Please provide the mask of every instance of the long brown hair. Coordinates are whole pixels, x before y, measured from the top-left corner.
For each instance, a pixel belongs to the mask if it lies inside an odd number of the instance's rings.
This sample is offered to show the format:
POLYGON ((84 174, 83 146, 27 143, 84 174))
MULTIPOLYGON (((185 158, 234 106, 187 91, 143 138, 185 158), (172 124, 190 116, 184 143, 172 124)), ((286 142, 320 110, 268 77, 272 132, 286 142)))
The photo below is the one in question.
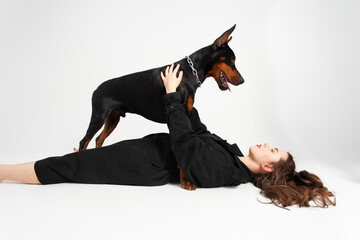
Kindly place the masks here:
POLYGON ((320 207, 324 208, 330 205, 336 205, 336 199, 334 194, 325 187, 319 177, 314 174, 310 173, 305 170, 298 172, 295 171, 295 163, 292 155, 288 151, 289 157, 285 160, 281 160, 274 164, 273 165, 274 170, 272 172, 264 174, 255 174, 255 178, 252 182, 255 186, 261 189, 260 193, 264 196, 270 199, 272 203, 279 207, 289 210, 287 206, 298 204, 301 207, 312 207, 308 202, 313 201, 316 205, 315 207, 320 207), (334 197, 334 201, 330 201, 330 197, 334 197))

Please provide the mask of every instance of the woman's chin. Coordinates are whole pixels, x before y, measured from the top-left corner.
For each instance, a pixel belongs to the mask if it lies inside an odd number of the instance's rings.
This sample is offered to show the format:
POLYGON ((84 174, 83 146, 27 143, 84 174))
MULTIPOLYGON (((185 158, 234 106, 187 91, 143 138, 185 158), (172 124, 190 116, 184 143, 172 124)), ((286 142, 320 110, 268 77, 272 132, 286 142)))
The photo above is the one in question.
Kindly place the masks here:
POLYGON ((254 152, 256 146, 250 146, 249 151, 249 155, 250 157, 253 156, 253 152, 254 152))
POLYGON ((252 153, 255 149, 256 151, 256 146, 250 146, 249 151, 249 155, 251 151, 252 153))

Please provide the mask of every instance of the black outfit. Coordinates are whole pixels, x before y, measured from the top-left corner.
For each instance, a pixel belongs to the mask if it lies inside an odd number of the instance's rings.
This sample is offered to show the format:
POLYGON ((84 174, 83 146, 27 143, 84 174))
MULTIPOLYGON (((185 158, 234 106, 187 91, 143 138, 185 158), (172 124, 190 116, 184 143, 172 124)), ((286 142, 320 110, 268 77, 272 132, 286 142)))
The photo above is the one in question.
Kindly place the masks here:
POLYGON ((198 187, 215 187, 231 185, 239 185, 253 180, 254 175, 246 165, 239 160, 238 156, 244 156, 235 143, 231 145, 216 135, 209 132, 206 127, 200 120, 197 111, 194 107, 188 117, 185 112, 184 107, 181 103, 181 98, 179 92, 165 94, 162 99, 168 114, 168 122, 169 134, 165 133, 150 134, 142 138, 122 141, 111 145, 68 154, 60 157, 51 157, 36 161, 34 168, 40 183, 45 184, 68 182, 89 183, 97 183, 150 186, 161 185, 171 182, 179 182, 179 170, 177 166, 179 164, 188 179, 198 187))

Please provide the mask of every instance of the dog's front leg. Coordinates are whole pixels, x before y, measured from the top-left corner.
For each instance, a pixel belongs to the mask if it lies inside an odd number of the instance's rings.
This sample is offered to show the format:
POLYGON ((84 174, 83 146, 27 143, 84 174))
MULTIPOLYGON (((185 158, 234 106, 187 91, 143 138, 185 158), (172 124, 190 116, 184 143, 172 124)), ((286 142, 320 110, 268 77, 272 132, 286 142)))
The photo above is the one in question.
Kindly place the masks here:
POLYGON ((191 190, 195 190, 197 188, 195 184, 191 183, 187 178, 185 174, 182 169, 181 169, 179 165, 178 164, 178 168, 180 169, 180 179, 181 187, 184 189, 191 190))

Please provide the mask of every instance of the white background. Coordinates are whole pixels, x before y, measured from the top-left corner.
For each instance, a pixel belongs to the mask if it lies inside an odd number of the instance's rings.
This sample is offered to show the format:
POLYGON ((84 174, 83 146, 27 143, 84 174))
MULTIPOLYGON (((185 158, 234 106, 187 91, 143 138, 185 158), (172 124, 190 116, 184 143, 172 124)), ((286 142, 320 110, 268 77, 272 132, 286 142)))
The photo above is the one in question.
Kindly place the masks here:
MULTIPOLYGON (((281 237, 303 238, 307 229, 309 235, 332 239, 340 236, 350 239, 355 231, 345 220, 350 217, 350 212, 360 214, 355 200, 359 197, 360 167, 358 156, 360 127, 359 98, 359 53, 360 31, 358 26, 360 5, 358 1, 218 1, 70 1, 38 0, 34 1, 0 0, 0 163, 17 163, 42 159, 49 156, 62 155, 72 151, 84 136, 90 119, 92 91, 105 80, 131 73, 170 64, 210 44, 225 31, 236 24, 229 47, 235 52, 237 68, 245 80, 244 84, 224 92, 220 91, 213 78, 208 78, 197 92, 195 105, 208 129, 232 143, 236 142, 244 154, 248 153, 248 146, 265 142, 290 152, 294 155, 298 170, 306 169, 319 175, 327 187, 338 194, 338 206, 330 209, 293 209, 293 213, 257 202, 258 189, 248 184, 236 188, 202 189, 190 193, 174 185, 149 188, 144 187, 61 184, 49 186, 33 186, 6 182, 0 185, 1 207, 3 211, 1 232, 11 239, 21 238, 20 230, 24 228, 37 240, 53 236, 57 239, 108 236, 124 236, 135 239, 141 236, 155 236, 173 239, 183 237, 211 238, 240 236, 281 237), (341 225, 334 225, 336 221, 342 221, 341 225)), ((142 137, 150 133, 168 131, 166 125, 155 123, 133 114, 128 114, 106 140, 104 146, 126 139, 142 137)), ((94 147, 94 138, 89 147, 94 147)))

